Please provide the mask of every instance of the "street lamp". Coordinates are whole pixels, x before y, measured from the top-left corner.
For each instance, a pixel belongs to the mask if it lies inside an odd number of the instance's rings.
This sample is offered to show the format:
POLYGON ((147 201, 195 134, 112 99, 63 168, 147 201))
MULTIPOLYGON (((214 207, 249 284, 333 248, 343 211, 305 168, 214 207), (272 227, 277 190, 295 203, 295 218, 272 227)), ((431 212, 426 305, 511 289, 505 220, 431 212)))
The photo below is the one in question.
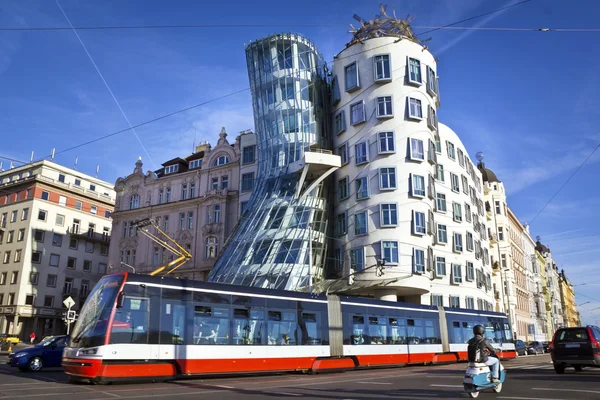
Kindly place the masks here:
POLYGON ((120 264, 130 268, 133 270, 133 274, 134 273, 136 272, 134 267, 130 265, 123 262, 120 262, 120 264))

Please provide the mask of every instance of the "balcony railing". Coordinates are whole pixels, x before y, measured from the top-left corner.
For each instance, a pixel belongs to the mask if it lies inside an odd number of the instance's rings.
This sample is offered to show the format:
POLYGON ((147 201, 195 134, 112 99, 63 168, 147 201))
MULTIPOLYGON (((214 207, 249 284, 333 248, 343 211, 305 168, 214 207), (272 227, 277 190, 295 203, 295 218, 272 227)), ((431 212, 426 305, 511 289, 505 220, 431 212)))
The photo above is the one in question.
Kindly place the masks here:
POLYGON ((81 238, 87 240, 91 242, 96 242, 106 244, 110 244, 110 235, 105 233, 100 233, 90 230, 84 232, 74 228, 70 226, 67 230, 67 234, 74 237, 81 238))

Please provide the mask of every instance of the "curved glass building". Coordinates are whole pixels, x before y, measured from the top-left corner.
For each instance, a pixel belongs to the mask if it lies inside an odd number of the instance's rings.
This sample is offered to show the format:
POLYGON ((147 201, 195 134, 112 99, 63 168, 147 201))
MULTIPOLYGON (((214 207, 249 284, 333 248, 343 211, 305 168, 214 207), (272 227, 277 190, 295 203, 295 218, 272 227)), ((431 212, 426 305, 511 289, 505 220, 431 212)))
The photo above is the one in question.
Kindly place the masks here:
POLYGON ((339 156, 332 155, 329 131, 327 69, 322 57, 312 42, 298 35, 282 34, 257 40, 246 46, 246 53, 258 149, 258 175, 254 191, 248 206, 209 276, 209 281, 260 287, 294 290, 307 290, 312 282, 322 279, 327 252, 326 240, 328 233, 327 215, 330 210, 328 177, 341 165, 339 156))

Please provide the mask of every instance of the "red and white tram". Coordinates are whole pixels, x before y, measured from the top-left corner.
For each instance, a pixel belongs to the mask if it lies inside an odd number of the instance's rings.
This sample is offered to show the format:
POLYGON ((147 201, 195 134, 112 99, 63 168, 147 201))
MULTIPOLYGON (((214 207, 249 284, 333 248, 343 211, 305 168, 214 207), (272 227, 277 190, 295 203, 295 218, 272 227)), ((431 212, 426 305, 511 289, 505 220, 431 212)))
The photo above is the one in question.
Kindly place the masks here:
POLYGON ((72 333, 70 343, 63 353, 63 368, 71 377, 99 382, 139 379, 165 380, 183 376, 225 373, 248 373, 301 370, 306 371, 462 361, 467 357, 467 341, 472 335, 472 326, 479 324, 486 326, 486 335, 496 348, 501 349, 500 357, 504 359, 517 357, 506 315, 499 313, 387 302, 355 297, 315 295, 294 292, 262 289, 123 273, 104 276, 90 293, 72 333))

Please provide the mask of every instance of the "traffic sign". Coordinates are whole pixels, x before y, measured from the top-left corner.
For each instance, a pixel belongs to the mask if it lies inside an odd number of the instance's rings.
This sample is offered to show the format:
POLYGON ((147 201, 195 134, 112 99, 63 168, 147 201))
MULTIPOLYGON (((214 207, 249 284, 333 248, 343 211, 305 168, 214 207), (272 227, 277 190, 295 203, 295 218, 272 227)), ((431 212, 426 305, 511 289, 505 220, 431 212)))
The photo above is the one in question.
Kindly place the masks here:
POLYGON ((63 302, 64 305, 69 309, 75 305, 75 301, 69 295, 63 302))
POLYGON ((70 321, 74 321, 76 318, 76 311, 68 311, 67 313, 67 317, 66 319, 70 321))

